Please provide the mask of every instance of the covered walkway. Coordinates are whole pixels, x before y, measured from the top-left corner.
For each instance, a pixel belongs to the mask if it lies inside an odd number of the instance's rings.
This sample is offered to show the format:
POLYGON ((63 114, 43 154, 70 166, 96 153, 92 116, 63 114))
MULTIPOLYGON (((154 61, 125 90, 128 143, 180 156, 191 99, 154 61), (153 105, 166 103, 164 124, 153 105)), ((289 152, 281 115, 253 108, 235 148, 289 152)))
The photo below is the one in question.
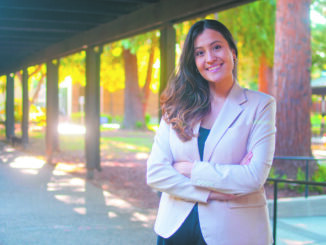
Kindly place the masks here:
POLYGON ((57 127, 59 119, 59 89, 58 84, 60 59, 68 55, 82 51, 86 52, 85 67, 86 78, 85 95, 82 100, 86 128, 85 145, 86 165, 88 178, 93 178, 95 170, 101 170, 100 153, 100 71, 101 55, 104 44, 110 43, 154 30, 160 30, 160 77, 159 94, 165 87, 169 76, 173 73, 175 64, 175 46, 176 32, 172 25, 184 20, 223 10, 254 1, 255 0, 182 0, 178 1, 170 0, 154 0, 92 1, 88 0, 78 1, 57 1, 49 3, 38 0, 28 2, 7 0, 0 3, 0 13, 3 19, 0 28, 0 53, 2 58, 0 62, 0 76, 6 75, 5 90, 5 109, 5 121, 0 123, 5 124, 5 136, 8 141, 16 141, 15 128, 15 95, 14 74, 22 70, 22 95, 21 102, 22 112, 21 127, 22 135, 19 140, 23 145, 27 145, 29 141, 29 103, 30 99, 28 81, 29 77, 28 68, 35 65, 46 64, 46 148, 47 162, 51 164, 53 155, 59 148, 57 127))
POLYGON ((113 194, 98 187, 90 181, 86 181, 48 164, 39 159, 19 153, 11 148, 1 144, 0 151, 0 245, 34 244, 49 245, 57 244, 74 245, 95 245, 99 244, 116 245, 142 244, 146 245, 155 244, 155 235, 152 229, 156 210, 136 208, 126 201, 121 199, 113 194))

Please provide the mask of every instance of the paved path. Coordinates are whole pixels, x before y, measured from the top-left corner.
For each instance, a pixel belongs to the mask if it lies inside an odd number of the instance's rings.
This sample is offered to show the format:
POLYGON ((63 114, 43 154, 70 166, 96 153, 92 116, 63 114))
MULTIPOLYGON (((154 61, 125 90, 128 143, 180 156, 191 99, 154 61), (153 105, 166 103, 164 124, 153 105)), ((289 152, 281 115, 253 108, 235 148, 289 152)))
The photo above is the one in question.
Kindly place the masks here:
POLYGON ((276 245, 326 245, 326 216, 313 216, 309 217, 304 217, 284 218, 280 218, 277 223, 278 228, 277 231, 277 237, 278 237, 276 245))
POLYGON ((137 245, 155 244, 155 235, 152 229, 155 212, 151 210, 144 210, 133 207, 123 200, 95 186, 91 183, 48 165, 37 159, 21 155, 4 148, 0 151, 0 245, 99 245, 128 245, 132 244, 137 245))
MULTIPOLYGON (((87 181, 70 174, 66 171, 46 164, 38 159, 24 155, 5 147, 0 142, 0 245, 140 245, 151 245, 156 243, 155 235, 152 229, 155 216, 155 210, 143 210, 132 206, 127 202, 87 181)), ((278 218, 277 245, 304 245, 308 244, 319 245, 326 245, 326 214, 321 216, 282 218, 278 218)))

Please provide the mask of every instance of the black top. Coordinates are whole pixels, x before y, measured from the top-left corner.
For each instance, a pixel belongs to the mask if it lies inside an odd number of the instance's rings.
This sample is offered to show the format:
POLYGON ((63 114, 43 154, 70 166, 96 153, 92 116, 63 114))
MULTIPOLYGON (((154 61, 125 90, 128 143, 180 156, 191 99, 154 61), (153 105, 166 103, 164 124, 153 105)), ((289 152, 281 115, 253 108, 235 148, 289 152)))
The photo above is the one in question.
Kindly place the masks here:
POLYGON ((205 129, 207 128, 200 127, 199 131, 198 142, 198 146, 200 157, 201 162, 203 159, 203 155, 205 143, 208 136, 210 132, 210 129, 205 129))
MULTIPOLYGON (((175 244, 195 244, 189 241, 199 241, 196 244, 206 244, 202 235, 200 228, 198 214, 198 203, 196 203, 188 216, 184 222, 179 228, 172 236, 168 238, 164 238, 158 235, 157 244, 158 245, 175 244)), ((210 132, 210 129, 200 127, 199 131, 198 140, 198 146, 201 162, 203 159, 203 154, 204 150, 205 142, 210 132)))

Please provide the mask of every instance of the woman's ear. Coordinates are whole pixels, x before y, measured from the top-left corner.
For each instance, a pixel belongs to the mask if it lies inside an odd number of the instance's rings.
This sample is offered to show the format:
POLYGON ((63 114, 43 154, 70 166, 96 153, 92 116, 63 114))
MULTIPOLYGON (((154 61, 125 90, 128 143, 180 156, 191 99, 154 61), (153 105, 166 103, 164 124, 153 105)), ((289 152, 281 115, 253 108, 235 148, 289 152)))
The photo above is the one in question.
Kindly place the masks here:
POLYGON ((234 64, 236 62, 237 58, 236 53, 234 49, 232 49, 232 53, 234 64))

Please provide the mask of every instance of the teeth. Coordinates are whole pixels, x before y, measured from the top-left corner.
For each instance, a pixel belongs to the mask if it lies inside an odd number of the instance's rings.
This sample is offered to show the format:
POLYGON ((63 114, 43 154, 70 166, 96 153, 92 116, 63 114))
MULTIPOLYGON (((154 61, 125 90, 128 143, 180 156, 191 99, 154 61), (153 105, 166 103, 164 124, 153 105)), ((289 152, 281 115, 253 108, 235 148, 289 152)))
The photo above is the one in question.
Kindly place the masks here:
POLYGON ((221 66, 222 65, 219 65, 215 66, 207 68, 208 71, 214 70, 220 68, 221 66))

